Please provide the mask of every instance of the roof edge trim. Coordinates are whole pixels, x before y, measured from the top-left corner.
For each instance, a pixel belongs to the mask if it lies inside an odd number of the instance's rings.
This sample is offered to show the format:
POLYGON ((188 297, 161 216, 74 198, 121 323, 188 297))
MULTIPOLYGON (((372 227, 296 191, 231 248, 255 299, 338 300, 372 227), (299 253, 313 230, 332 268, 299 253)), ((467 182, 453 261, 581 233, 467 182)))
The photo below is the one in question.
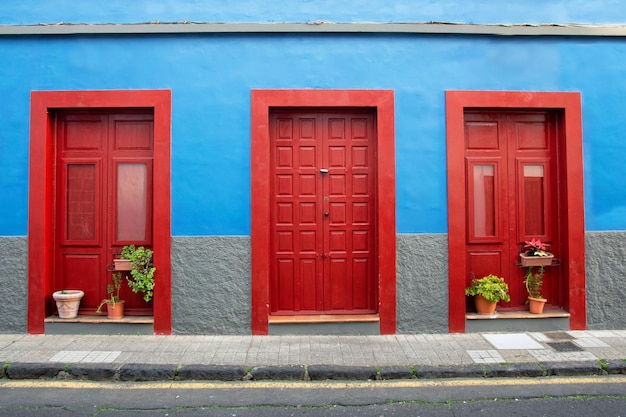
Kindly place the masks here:
POLYGON ((0 36, 87 35, 169 34, 276 33, 363 33, 463 35, 512 36, 566 36, 589 37, 626 37, 626 25, 543 24, 471 24, 436 22, 408 23, 376 23, 372 22, 340 23, 321 21, 298 23, 230 23, 208 22, 156 22, 121 24, 99 24, 65 23, 26 25, 0 25, 0 36))

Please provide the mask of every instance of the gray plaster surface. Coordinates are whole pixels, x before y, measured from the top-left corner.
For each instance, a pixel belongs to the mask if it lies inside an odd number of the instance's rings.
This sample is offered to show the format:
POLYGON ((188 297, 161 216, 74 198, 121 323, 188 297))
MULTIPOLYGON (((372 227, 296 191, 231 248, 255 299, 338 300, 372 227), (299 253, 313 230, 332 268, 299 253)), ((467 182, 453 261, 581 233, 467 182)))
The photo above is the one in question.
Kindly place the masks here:
POLYGON ((251 264, 250 237, 172 237, 172 301, 173 331, 178 334, 251 334, 251 264))
POLYGON ((397 239, 397 332, 406 334, 421 333, 448 333, 448 327, 448 237, 444 234, 398 234, 397 239))
POLYGON ((592 329, 614 329, 626 327, 626 232, 586 232, 586 278, 587 300, 587 328, 592 329))
POLYGON ((27 237, 10 237, 2 236, 0 239, 0 268, 0 298, 4 301, 0 303, 0 333, 13 333, 26 332, 27 320, 27 266, 28 262, 27 251, 27 237))
MULTIPOLYGON (((173 332, 177 334, 198 334, 249 335, 251 331, 251 274, 250 237, 172 237, 172 286, 173 332)), ((448 309, 447 234, 398 234, 397 242, 397 334, 448 333, 448 309)), ((593 330, 626 328, 626 287, 623 283, 626 276, 626 232, 586 232, 587 326, 593 330)), ((0 333, 25 333, 27 318, 27 237, 3 236, 0 240, 0 298, 13 301, 0 303, 0 333)))

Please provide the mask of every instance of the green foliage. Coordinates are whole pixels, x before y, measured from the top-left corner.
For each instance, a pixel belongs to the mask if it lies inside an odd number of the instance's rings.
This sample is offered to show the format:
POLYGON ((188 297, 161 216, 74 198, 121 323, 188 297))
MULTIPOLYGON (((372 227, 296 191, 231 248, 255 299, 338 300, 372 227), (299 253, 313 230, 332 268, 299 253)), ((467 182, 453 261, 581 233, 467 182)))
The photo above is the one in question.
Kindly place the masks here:
POLYGON ((542 299, 541 290, 543 282, 544 266, 540 266, 537 273, 533 273, 533 267, 529 266, 524 281, 529 297, 533 298, 542 299))
POLYGON ((491 274, 480 279, 472 279, 471 286, 466 288, 465 292, 467 296, 481 295, 487 300, 491 302, 497 302, 501 300, 510 301, 509 293, 509 288, 502 277, 491 274))
POLYGON ((130 277, 127 277, 128 284, 134 293, 144 293, 143 298, 147 303, 152 299, 155 282, 154 281, 154 276, 156 269, 153 264, 153 251, 142 246, 137 248, 133 245, 129 245, 124 247, 121 254, 121 259, 129 259, 131 263, 130 277))
POLYGON ((135 250, 135 245, 127 245, 122 248, 122 251, 120 255, 120 259, 130 260, 132 256, 136 249, 135 250))
POLYGON ((122 276, 120 272, 112 272, 112 283, 107 284, 107 291, 108 298, 102 300, 96 311, 96 313, 100 314, 103 306, 108 303, 118 303, 120 300, 119 292, 120 292, 122 280, 122 276))

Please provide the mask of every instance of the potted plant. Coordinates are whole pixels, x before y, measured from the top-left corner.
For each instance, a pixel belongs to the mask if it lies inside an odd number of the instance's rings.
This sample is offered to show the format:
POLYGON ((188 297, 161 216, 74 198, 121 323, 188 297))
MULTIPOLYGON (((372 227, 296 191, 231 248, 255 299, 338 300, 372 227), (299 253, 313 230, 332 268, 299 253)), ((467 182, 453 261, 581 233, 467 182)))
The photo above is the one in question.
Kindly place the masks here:
POLYGON ((142 246, 137 248, 133 245, 123 247, 122 256, 127 257, 130 261, 131 268, 130 273, 130 277, 127 276, 127 282, 131 289, 135 293, 143 292, 143 298, 147 303, 152 299, 155 284, 154 279, 156 268, 153 263, 153 251, 142 246))
POLYGON ((123 247, 120 257, 113 260, 114 264, 114 271, 132 271, 131 261, 131 257, 135 249, 134 245, 129 245, 123 247))
POLYGON ((470 286, 466 288, 465 292, 467 296, 473 296, 474 298, 476 309, 478 314, 494 314, 497 303, 501 300, 510 301, 509 288, 503 278, 502 278, 492 274, 479 279, 472 279, 470 286))
POLYGON ((533 266, 528 267, 524 282, 528 293, 528 298, 530 313, 535 314, 542 314, 544 306, 547 300, 541 295, 541 290, 543 282, 544 266, 540 265, 537 273, 533 273, 533 266))
POLYGON ((544 266, 551 265, 553 260, 554 256, 549 250, 549 245, 541 242, 541 240, 532 238, 530 241, 525 241, 524 248, 523 246, 524 252, 520 253, 521 265, 525 267, 538 266, 544 266))
POLYGON ((107 292, 108 298, 102 300, 96 311, 100 315, 102 308, 105 304, 107 307, 107 314, 109 319, 120 319, 124 317, 124 300, 121 300, 119 295, 122 282, 122 277, 121 272, 112 272, 112 284, 107 284, 107 292))
POLYGON ((53 299, 55 300, 58 312, 60 318, 65 318, 69 319, 77 317, 80 303, 84 295, 84 292, 80 290, 61 290, 53 293, 53 299))

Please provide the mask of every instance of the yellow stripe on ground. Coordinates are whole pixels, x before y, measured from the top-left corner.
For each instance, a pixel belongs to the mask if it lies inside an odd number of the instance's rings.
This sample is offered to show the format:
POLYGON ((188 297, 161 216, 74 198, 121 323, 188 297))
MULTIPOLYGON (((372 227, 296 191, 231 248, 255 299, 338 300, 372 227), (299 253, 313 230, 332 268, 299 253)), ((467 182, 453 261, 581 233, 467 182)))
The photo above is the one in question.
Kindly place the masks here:
POLYGON ((244 382, 196 381, 150 382, 108 382, 86 381, 32 380, 0 380, 0 388, 57 388, 80 389, 185 389, 193 390, 198 389, 352 389, 375 388, 406 388, 439 387, 505 386, 513 386, 542 384, 547 385, 562 385, 604 383, 626 383, 626 375, 611 375, 610 376, 560 377, 508 378, 425 380, 362 381, 248 381, 244 382))

